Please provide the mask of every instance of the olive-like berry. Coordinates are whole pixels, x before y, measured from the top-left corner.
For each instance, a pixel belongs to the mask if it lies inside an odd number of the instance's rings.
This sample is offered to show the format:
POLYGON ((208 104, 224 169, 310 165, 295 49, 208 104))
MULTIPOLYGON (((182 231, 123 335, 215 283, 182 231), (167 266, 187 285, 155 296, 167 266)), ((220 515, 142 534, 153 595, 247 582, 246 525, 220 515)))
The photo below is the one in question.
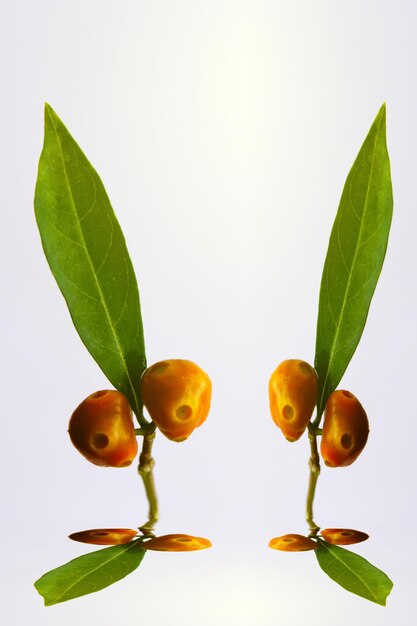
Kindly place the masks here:
POLYGON ((169 535, 164 535, 147 540, 143 542, 142 547, 147 550, 177 552, 182 552, 199 550, 209 548, 212 546, 211 542, 205 538, 192 536, 185 534, 167 534, 169 535))
POLYGON ((368 539, 369 535, 361 531, 356 530, 352 529, 336 528, 330 528, 319 531, 320 533, 327 543, 338 545, 349 545, 359 543, 368 539))
POLYGON ((96 465, 111 467, 122 467, 129 466, 136 456, 138 449, 137 439, 135 435, 131 409, 127 398, 120 392, 113 390, 102 390, 88 396, 75 410, 70 419, 68 431, 73 444, 85 458, 96 465))
POLYGON ((318 397, 318 379, 316 371, 307 362, 297 359, 290 359, 282 362, 275 370, 271 376, 269 383, 269 397, 271 414, 274 422, 282 431, 287 440, 291 442, 298 440, 304 432, 312 416, 318 397))
POLYGON ((330 394, 326 404, 321 443, 321 454, 326 465, 330 467, 339 467, 351 465, 357 458, 365 446, 368 438, 369 430, 369 422, 365 411, 359 401, 351 392, 344 390, 337 390, 330 394))
POLYGON ((155 363, 143 373, 140 384, 141 398, 151 418, 166 437, 177 442, 187 439, 190 434, 206 420, 210 407, 212 385, 209 377, 200 367, 191 361, 178 359, 171 359, 155 363))
POLYGON ((298 534, 287 534, 282 536, 271 539, 269 543, 270 548, 282 551, 293 552, 303 551, 314 550, 318 548, 318 543, 312 539, 302 535, 298 534))
POLYGON ((75 541, 97 545, 115 545, 124 544, 129 542, 139 534, 136 530, 124 528, 105 528, 101 529, 91 529, 70 534, 69 538, 75 541))

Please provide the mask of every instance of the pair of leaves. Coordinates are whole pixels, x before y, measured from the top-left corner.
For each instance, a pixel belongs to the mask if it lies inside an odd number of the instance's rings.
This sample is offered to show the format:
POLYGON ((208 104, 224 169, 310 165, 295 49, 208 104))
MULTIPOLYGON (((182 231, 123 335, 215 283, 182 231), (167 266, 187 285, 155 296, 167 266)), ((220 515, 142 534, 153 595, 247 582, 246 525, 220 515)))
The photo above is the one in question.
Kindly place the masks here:
POLYGON ((45 574, 35 582, 36 589, 42 595, 47 606, 59 603, 98 591, 120 580, 135 570, 140 564, 146 552, 136 540, 123 545, 114 546, 95 551, 77 558, 45 574))
MULTIPOLYGON (((43 597, 47 606, 55 604, 98 591, 116 582, 135 570, 140 564, 147 550, 142 549, 137 540, 124 545, 102 549, 77 558, 64 565, 45 574, 35 583, 35 587, 43 597)), ((330 577, 347 590, 379 604, 384 605, 393 585, 389 578, 383 572, 355 553, 319 540, 319 546, 315 553, 320 566, 330 577)))
MULTIPOLYGON (((114 387, 126 395, 141 424, 145 424, 139 390, 140 377, 146 366, 145 349, 138 286, 123 234, 100 178, 64 125, 50 106, 46 104, 44 147, 40 158, 35 195, 35 212, 44 250, 52 272, 66 301, 74 324, 84 344, 114 387)), ((45 574, 34 585, 44 598, 47 606, 100 590, 124 577, 139 566, 146 552, 135 541, 128 544, 102 549, 80 557, 45 574)))
MULTIPOLYGON (((35 211, 45 253, 53 273, 66 300, 75 326, 83 342, 112 384, 127 396, 135 412, 140 415, 139 379, 146 365, 144 341, 138 287, 123 235, 100 178, 66 128, 50 106, 45 105, 45 142, 40 160, 35 196, 35 211)), ((321 416, 327 397, 339 383, 356 349, 364 328, 370 304, 384 260, 392 215, 392 190, 389 159, 386 143, 386 112, 383 104, 375 120, 347 178, 330 238, 320 289, 315 362, 320 384, 318 412, 321 416)))

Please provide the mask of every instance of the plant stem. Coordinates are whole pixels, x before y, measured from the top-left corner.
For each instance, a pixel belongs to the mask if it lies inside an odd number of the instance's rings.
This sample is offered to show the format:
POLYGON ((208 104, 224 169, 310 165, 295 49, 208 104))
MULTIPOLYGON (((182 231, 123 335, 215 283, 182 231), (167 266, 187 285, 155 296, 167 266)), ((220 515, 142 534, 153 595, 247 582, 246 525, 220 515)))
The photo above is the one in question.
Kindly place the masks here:
POLYGON ((152 427, 153 423, 154 422, 148 422, 143 413, 143 405, 139 405, 138 402, 135 407, 132 407, 141 429, 145 431, 147 431, 152 427))
POLYGON ((311 423, 312 427, 313 427, 317 430, 321 421, 323 410, 320 410, 320 412, 318 408, 317 413, 317 414, 313 422, 311 423))
POLYGON ((150 422, 147 426, 146 428, 135 428, 134 431, 136 436, 150 436, 156 430, 156 426, 154 422, 150 422))
POLYGON ((313 505, 317 481, 320 473, 320 459, 317 444, 317 436, 314 428, 309 428, 308 435, 310 444, 311 456, 310 454, 309 465, 310 471, 306 507, 306 520, 309 527, 309 537, 315 537, 320 529, 320 527, 314 522, 313 515, 313 505))
POLYGON ((139 529, 143 534, 145 536, 153 536, 153 530, 154 526, 158 520, 158 504, 153 474, 154 462, 152 455, 152 447, 155 436, 155 432, 153 432, 144 436, 142 449, 139 460, 138 472, 142 479, 149 505, 149 509, 148 520, 139 529))

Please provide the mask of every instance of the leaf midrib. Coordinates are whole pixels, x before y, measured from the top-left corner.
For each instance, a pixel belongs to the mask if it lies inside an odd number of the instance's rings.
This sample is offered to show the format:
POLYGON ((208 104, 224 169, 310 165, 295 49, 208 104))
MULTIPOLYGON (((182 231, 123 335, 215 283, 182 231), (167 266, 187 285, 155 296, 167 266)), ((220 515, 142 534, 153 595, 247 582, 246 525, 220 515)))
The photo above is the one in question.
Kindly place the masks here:
POLYGON ((90 255, 84 237, 77 211, 76 206, 69 179, 66 166, 60 137, 53 118, 48 109, 48 114, 53 127, 60 152, 65 180, 70 199, 70 203, 72 208, 80 238, 93 276, 100 296, 100 300, 110 329, 114 339, 117 349, 119 355, 136 404, 136 409, 139 404, 135 389, 126 363, 121 345, 117 334, 111 322, 110 314, 90 255))
MULTIPOLYGON (((382 120, 382 115, 377 128, 373 149, 370 172, 368 180, 363 212, 361 221, 353 259, 351 265, 346 289, 336 328, 336 332, 332 341, 325 378, 323 383, 319 406, 323 411, 323 399, 326 389, 327 382, 334 357, 335 351, 334 349, 337 342, 338 337, 347 302, 347 295, 349 291, 353 273, 353 269, 355 265, 363 228, 364 218, 367 212, 370 187, 370 183, 373 171, 375 154, 377 142, 379 135, 379 131, 382 120)), ((328 289, 327 283, 325 288, 328 289)))

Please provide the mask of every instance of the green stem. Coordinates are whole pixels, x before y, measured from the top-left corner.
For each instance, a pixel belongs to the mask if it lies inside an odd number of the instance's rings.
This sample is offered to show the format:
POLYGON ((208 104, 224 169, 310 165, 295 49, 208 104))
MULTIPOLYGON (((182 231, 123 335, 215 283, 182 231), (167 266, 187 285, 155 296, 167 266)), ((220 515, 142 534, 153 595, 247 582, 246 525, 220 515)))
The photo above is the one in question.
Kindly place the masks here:
POLYGON ((142 479, 149 505, 149 509, 148 520, 139 529, 143 534, 145 536, 153 536, 153 529, 159 517, 158 510, 158 504, 153 473, 154 464, 154 460, 152 456, 152 447, 155 436, 155 432, 153 432, 144 436, 142 449, 139 460, 138 472, 142 479))
POLYGON ((317 410, 317 414, 315 418, 311 424, 312 428, 317 430, 319 426, 322 417, 323 411, 324 410, 318 411, 320 410, 317 410))
POLYGON ((320 529, 320 527, 314 522, 313 513, 313 504, 317 482, 320 472, 320 459, 317 444, 317 435, 314 428, 309 428, 308 434, 310 445, 310 449, 311 453, 309 461, 309 465, 310 471, 306 507, 306 520, 310 530, 309 537, 315 537, 320 529))
MULTIPOLYGON (((138 404, 134 407, 133 406, 133 411, 139 423, 140 427, 140 429, 146 432, 146 433, 150 431, 153 426, 153 430, 155 430, 155 426, 154 426, 153 422, 148 422, 148 421, 143 414, 143 405, 140 406, 140 408, 138 404)), ((142 431, 141 433, 138 434, 142 434, 142 431)))
POLYGON ((321 436, 323 432, 323 429, 321 428, 315 427, 313 423, 310 423, 308 429, 310 433, 316 436, 320 435, 321 436))
POLYGON ((135 435, 138 436, 150 436, 156 430, 156 426, 154 422, 149 422, 146 427, 136 428, 134 430, 135 435))

